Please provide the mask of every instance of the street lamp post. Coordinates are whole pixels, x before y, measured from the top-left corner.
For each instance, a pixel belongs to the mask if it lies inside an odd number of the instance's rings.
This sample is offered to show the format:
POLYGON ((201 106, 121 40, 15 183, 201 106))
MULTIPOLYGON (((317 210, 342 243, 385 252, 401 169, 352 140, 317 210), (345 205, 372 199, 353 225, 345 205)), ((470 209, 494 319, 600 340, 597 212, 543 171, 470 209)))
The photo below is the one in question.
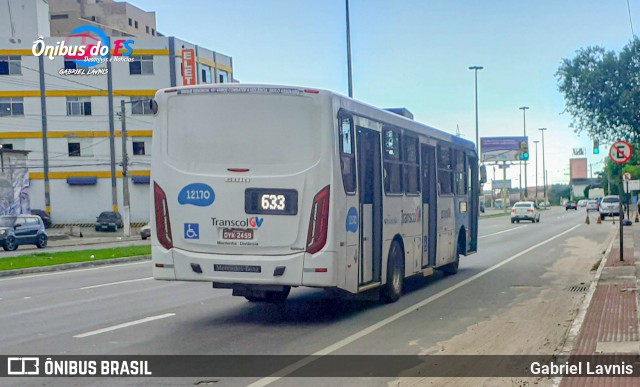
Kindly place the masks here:
POLYGON ((535 201, 537 204, 538 196, 538 158, 538 145, 539 141, 535 139, 534 144, 535 142, 535 158, 536 162, 535 169, 535 183, 536 187, 535 188, 535 201))
MULTIPOLYGON (((527 181, 527 160, 524 160, 524 180, 525 198, 529 197, 528 196, 527 181)), ((530 108, 527 106, 522 106, 518 108, 523 111, 523 127, 524 137, 526 137, 526 111, 530 108)), ((522 160, 520 164, 521 166, 522 169, 522 160)))
POLYGON ((543 165, 543 194, 545 206, 546 209, 546 203, 547 199, 546 192, 547 178, 545 162, 545 152, 544 131, 548 130, 546 128, 539 128, 539 129, 542 133, 542 145, 543 165))
POLYGON ((350 21, 349 4, 349 0, 345 0, 346 12, 346 27, 347 49, 347 54, 348 76, 348 93, 350 98, 353 98, 352 69, 351 58, 351 53, 350 30, 350 21))
POLYGON ((475 135, 476 143, 476 149, 478 152, 478 158, 480 159, 481 158, 480 149, 479 137, 478 114, 478 97, 477 74, 478 70, 482 70, 484 68, 481 66, 471 66, 467 69, 472 70, 474 70, 475 80, 475 109, 476 131, 476 137, 475 135))

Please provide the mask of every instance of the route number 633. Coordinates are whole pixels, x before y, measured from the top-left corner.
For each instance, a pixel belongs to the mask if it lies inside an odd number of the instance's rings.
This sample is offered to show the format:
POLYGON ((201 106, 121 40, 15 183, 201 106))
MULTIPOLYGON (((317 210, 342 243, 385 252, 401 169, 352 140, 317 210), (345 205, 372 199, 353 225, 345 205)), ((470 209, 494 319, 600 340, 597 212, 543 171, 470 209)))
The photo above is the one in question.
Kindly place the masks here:
POLYGON ((285 208, 286 200, 285 195, 265 194, 261 196, 261 208, 264 210, 284 210, 285 208))

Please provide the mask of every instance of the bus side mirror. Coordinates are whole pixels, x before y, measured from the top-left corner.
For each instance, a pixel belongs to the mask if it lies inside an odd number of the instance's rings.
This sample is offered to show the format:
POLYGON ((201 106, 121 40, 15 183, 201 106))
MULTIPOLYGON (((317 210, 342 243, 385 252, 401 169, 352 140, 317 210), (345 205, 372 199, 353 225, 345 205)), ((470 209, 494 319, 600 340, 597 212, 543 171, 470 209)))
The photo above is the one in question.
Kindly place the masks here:
POLYGON ((485 165, 481 165, 480 168, 480 184, 485 184, 487 181, 487 173, 485 165))
POLYGON ((150 99, 149 102, 151 111, 152 111, 154 115, 157 114, 158 110, 158 105, 156 101, 154 99, 150 99))

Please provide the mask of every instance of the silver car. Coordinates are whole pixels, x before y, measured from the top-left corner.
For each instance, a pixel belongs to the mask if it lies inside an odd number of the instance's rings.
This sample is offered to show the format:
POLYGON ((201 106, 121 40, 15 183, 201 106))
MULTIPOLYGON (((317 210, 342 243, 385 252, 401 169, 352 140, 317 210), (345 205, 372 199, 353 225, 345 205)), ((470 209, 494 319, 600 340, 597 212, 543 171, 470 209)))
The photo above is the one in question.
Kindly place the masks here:
POLYGON ((620 216, 620 204, 619 197, 615 195, 608 195, 603 198, 601 202, 598 210, 601 218, 603 220, 608 216, 620 216))
POLYGON ((598 211, 598 204, 597 200, 588 200, 586 204, 586 210, 587 212, 592 211, 598 211))
POLYGON ((511 223, 518 222, 518 223, 522 220, 528 220, 535 223, 540 221, 540 212, 538 206, 534 202, 528 201, 522 201, 514 204, 511 211, 511 223))

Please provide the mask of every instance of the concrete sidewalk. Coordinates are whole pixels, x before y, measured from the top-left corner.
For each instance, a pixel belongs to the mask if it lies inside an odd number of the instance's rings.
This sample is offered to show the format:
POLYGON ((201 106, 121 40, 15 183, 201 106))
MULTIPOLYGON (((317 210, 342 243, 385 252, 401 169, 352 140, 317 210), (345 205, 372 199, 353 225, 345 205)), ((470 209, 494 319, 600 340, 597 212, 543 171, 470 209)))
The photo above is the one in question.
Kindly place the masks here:
MULTIPOLYGON (((636 262, 640 263, 640 223, 635 223, 631 226, 625 226, 623 230, 623 261, 620 261, 619 230, 616 221, 615 236, 611 244, 606 250, 595 277, 585 297, 585 305, 578 314, 571 329, 563 355, 640 355, 638 280, 640 276, 636 262)), ((608 386, 640 386, 640 377, 600 376, 598 377, 566 377, 561 379, 560 386, 583 386, 587 385, 608 386)))

